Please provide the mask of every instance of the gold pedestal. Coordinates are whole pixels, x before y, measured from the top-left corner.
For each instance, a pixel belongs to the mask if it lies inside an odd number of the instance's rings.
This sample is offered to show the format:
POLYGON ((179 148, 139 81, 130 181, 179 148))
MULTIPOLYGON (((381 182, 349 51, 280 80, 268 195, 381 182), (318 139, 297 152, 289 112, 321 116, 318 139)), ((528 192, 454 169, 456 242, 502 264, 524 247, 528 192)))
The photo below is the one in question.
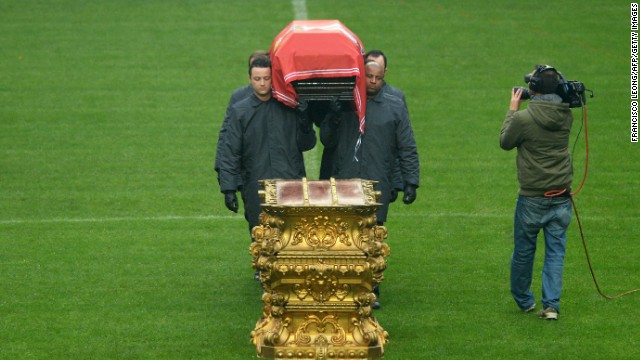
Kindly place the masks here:
POLYGON ((379 193, 373 190, 374 182, 360 179, 346 180, 310 181, 303 180, 269 180, 261 181, 264 190, 259 191, 263 200, 260 225, 253 228, 252 234, 255 241, 250 248, 254 268, 259 270, 263 289, 263 314, 250 335, 260 357, 278 359, 361 359, 380 358, 384 354, 383 345, 388 342, 388 335, 372 314, 371 304, 375 301, 372 287, 382 281, 389 249, 385 241, 388 232, 384 226, 377 226, 375 214, 379 207, 379 193))

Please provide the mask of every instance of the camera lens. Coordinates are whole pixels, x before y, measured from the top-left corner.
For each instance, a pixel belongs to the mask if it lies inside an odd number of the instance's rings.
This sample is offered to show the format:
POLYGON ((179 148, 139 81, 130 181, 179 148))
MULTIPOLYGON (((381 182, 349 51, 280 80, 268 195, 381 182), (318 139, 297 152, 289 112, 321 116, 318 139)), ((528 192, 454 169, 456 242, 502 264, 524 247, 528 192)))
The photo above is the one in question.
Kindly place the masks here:
POLYGON ((520 99, 523 100, 528 100, 530 97, 529 89, 524 87, 513 87, 513 90, 514 92, 518 90, 518 89, 522 89, 522 94, 521 92, 520 99))

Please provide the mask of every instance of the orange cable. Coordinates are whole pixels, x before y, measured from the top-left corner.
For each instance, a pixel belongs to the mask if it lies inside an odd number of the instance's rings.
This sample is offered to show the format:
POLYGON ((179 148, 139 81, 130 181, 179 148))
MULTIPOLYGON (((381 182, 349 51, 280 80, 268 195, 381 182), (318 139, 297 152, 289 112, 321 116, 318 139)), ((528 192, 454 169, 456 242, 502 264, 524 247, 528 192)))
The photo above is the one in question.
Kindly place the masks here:
POLYGON ((578 213, 577 208, 574 201, 573 196, 570 196, 574 211, 577 219, 582 241, 586 256, 588 265, 595 285, 598 293, 607 299, 614 299, 636 292, 640 291, 640 288, 628 291, 615 295, 611 296, 606 294, 602 292, 596 279, 590 258, 587 248, 583 231, 581 222, 578 213))
MULTIPOLYGON (((585 129, 585 143, 586 153, 585 168, 582 181, 577 190, 569 195, 578 224, 582 242, 590 272, 598 293, 607 299, 614 299, 636 292, 640 291, 640 288, 628 291, 611 296, 606 294, 601 290, 596 278, 591 261, 587 247, 581 221, 578 212, 573 196, 581 190, 586 180, 588 172, 588 157, 589 153, 588 142, 587 113, 586 108, 586 104, 583 104, 583 117, 585 129)), ((544 193, 544 197, 554 197, 559 196, 567 192, 566 188, 561 190, 551 190, 544 193)))
POLYGON ((576 195, 582 188, 586 180, 588 171, 588 163, 589 163, 588 159, 589 155, 588 138, 587 114, 587 109, 586 104, 583 104, 583 121, 585 129, 585 167, 583 175, 583 178, 577 190, 570 195, 576 195))

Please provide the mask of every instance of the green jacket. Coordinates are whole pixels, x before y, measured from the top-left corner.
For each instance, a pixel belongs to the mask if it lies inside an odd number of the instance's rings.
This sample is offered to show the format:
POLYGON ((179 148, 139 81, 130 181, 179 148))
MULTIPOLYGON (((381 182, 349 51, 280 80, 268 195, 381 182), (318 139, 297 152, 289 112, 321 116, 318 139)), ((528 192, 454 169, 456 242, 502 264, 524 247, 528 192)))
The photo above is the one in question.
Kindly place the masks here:
POLYGON ((546 192, 552 190, 570 189, 573 179, 572 160, 568 149, 570 132, 573 118, 568 104, 547 101, 531 100, 526 109, 518 111, 508 111, 501 130, 500 147, 508 151, 517 146, 517 160, 516 160, 518 179, 520 185, 519 194, 525 196, 542 196, 546 192))

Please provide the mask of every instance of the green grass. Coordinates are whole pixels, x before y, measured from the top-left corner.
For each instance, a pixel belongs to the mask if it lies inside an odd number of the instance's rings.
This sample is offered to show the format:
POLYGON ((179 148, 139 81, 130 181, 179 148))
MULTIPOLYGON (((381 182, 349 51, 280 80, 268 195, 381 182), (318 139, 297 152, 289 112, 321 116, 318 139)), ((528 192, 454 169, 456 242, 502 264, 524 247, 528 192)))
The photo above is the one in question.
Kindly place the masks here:
MULTIPOLYGON (((275 35, 294 18, 291 1, 0 1, 0 334, 0 359, 248 359, 256 356, 248 337, 261 313, 260 289, 251 278, 246 222, 226 210, 213 173, 215 143, 229 96, 234 89, 246 83, 246 58, 253 49, 267 49, 275 35)), ((577 200, 596 274, 603 290, 610 295, 640 287, 640 236, 636 228, 640 212, 640 146, 629 142, 629 2, 571 1, 550 5, 497 1, 324 1, 307 1, 309 19, 339 19, 360 37, 366 49, 382 48, 389 57, 388 83, 405 90, 423 168, 417 202, 412 205, 392 204, 388 224, 391 253, 382 289, 383 308, 375 314, 390 336, 385 359, 548 359, 638 359, 640 293, 609 301, 597 294, 585 258, 576 221, 570 226, 560 321, 547 323, 517 310, 508 289, 513 213, 516 195, 515 152, 502 152, 497 142, 511 87, 522 84, 522 76, 537 63, 553 64, 569 78, 582 81, 597 94, 588 104, 590 147, 589 179, 577 200)), ((579 137, 574 155, 576 187, 585 163, 583 136, 579 137)), ((317 147, 305 156, 310 177, 316 177, 321 150, 317 147)), ((537 258, 534 288, 539 298, 542 251, 537 258)), ((573 143, 581 114, 576 110, 573 143)))

